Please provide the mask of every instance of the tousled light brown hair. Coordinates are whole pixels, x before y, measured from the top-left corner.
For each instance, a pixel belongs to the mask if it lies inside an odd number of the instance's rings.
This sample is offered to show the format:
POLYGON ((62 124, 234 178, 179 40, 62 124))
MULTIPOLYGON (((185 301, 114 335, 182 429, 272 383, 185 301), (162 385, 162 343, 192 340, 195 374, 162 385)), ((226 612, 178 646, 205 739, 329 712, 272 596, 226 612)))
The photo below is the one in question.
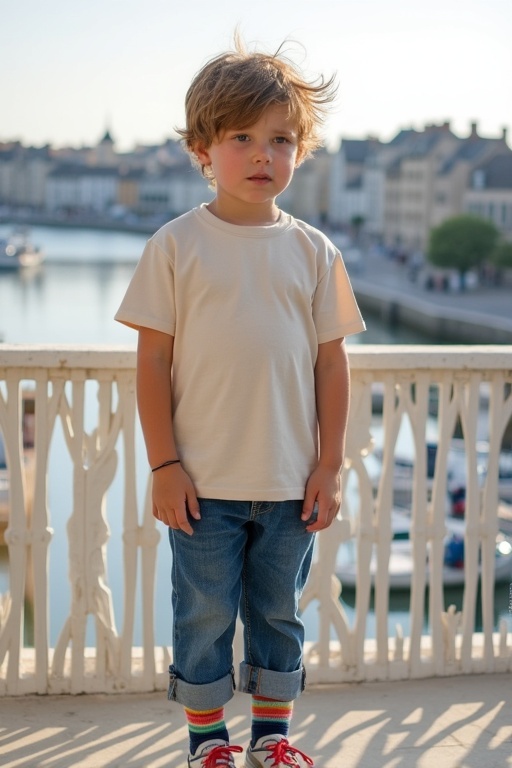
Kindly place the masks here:
MULTIPOLYGON (((196 165, 200 164, 193 151, 198 145, 205 149, 209 148, 215 139, 227 130, 249 127, 258 121, 266 109, 272 105, 284 105, 288 107, 290 117, 296 121, 298 133, 298 164, 322 144, 319 131, 328 110, 328 105, 335 99, 337 88, 334 75, 326 81, 322 76, 311 82, 306 80, 298 68, 283 54, 283 45, 273 54, 247 51, 237 33, 234 51, 224 53, 210 60, 195 76, 187 92, 185 101, 186 128, 177 130, 196 165)), ((211 168, 201 165, 203 175, 212 179, 211 168)))

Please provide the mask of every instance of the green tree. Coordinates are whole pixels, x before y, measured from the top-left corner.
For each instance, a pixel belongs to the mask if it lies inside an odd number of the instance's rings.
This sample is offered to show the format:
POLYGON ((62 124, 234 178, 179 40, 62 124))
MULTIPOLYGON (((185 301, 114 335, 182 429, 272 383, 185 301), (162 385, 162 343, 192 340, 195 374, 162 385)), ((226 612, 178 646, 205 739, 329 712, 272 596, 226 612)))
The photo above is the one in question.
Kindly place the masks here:
POLYGON ((496 246, 499 236, 499 232, 493 223, 480 217, 469 215, 461 215, 447 220, 431 231, 428 252, 428 259, 433 265, 444 268, 450 268, 458 270, 461 276, 461 285, 463 285, 463 276, 470 269, 481 266, 485 261, 489 259, 496 246))
POLYGON ((495 247, 490 256, 490 260, 497 268, 512 268, 512 242, 501 241, 495 247))

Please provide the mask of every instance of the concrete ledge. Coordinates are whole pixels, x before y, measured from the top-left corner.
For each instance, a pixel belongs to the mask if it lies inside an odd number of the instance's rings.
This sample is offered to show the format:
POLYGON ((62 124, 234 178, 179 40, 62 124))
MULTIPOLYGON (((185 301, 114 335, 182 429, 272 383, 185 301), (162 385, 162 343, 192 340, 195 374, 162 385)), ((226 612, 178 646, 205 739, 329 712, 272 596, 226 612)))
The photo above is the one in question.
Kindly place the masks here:
POLYGON ((437 340, 450 340, 461 343, 484 344, 512 344, 512 296, 511 300, 510 319, 499 316, 493 317, 487 313, 431 302, 416 295, 407 295, 402 291, 383 286, 378 286, 354 277, 352 283, 358 302, 362 310, 367 310, 380 315, 385 321, 395 325, 402 324, 437 340))

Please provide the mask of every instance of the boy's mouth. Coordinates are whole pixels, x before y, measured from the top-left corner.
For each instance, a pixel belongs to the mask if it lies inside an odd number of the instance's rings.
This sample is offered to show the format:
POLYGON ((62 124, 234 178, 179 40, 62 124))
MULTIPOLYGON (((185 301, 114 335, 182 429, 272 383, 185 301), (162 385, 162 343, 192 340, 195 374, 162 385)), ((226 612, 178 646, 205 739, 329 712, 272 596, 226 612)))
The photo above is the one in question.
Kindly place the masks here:
POLYGON ((262 181, 270 181, 271 177, 267 174, 261 173, 257 174, 255 174, 249 177, 249 180, 262 181))

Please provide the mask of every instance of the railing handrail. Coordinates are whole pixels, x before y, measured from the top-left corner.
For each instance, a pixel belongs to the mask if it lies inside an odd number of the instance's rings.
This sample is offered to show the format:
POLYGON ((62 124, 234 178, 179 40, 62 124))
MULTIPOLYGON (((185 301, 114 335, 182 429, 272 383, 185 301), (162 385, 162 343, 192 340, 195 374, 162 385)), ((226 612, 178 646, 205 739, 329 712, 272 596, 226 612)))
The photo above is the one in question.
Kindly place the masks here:
MULTIPOLYGON (((512 369, 512 345, 410 345, 406 344, 386 345, 375 344, 361 345, 347 344, 352 367, 368 370, 389 370, 390 364, 394 368, 420 370, 447 370, 455 368, 471 369, 481 371, 491 371, 512 369)), ((125 370, 136 367, 136 345, 66 344, 12 344, 0 343, 0 367, 37 367, 45 369, 58 367, 66 370, 76 366, 76 358, 80 359, 81 367, 99 369, 116 367, 125 370)))

